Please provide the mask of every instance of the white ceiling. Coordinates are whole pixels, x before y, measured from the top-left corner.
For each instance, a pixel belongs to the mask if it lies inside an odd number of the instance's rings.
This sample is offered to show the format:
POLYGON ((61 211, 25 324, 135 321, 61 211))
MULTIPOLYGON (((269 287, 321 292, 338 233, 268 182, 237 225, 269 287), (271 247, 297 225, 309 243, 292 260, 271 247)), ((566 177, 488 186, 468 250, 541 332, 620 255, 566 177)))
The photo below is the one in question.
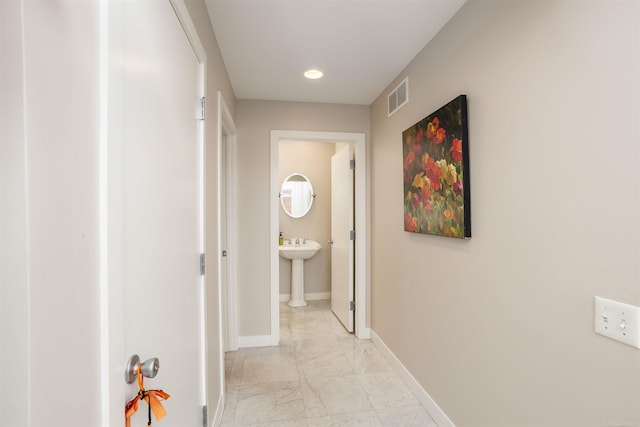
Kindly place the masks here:
POLYGON ((467 0, 205 0, 214 29, 236 97, 240 99, 252 99, 370 105, 467 0), (324 71, 324 77, 319 80, 307 80, 302 73, 311 67, 324 71))

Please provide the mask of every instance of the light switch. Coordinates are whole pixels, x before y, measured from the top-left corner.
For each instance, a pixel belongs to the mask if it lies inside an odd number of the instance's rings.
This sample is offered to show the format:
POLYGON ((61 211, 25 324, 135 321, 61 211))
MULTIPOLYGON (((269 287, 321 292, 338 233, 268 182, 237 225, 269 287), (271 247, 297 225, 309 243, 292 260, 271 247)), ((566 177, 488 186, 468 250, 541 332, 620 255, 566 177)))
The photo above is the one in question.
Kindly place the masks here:
POLYGON ((607 337, 640 349, 640 307, 635 306, 600 297, 595 296, 595 310, 594 314, 595 322, 595 332, 607 337))

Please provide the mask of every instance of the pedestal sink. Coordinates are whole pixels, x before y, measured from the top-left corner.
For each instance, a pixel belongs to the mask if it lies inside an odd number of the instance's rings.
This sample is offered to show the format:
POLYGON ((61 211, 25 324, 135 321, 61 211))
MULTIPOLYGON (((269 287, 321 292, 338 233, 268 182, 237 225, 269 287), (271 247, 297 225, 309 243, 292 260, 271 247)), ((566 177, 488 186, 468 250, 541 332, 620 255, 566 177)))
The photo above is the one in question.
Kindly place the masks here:
POLYGON ((279 247, 279 254, 284 258, 291 260, 292 264, 291 293, 291 297, 288 303, 289 307, 299 307, 307 305, 304 299, 304 260, 311 258, 320 250, 321 246, 318 242, 312 240, 295 238, 297 239, 286 239, 284 244, 279 247))

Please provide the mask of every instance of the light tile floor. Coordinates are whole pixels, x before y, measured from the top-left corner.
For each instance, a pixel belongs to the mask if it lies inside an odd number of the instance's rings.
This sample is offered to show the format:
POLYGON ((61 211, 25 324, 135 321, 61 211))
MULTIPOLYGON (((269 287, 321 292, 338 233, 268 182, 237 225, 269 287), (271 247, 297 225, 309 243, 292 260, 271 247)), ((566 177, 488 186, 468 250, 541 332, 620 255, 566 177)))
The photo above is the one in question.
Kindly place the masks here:
POLYGON ((372 343, 368 340, 360 340, 345 330, 330 310, 330 301, 315 301, 302 308, 290 308, 283 302, 280 307, 280 347, 247 348, 226 354, 226 402, 221 426, 281 426, 285 427, 356 426, 415 426, 438 427, 372 343))

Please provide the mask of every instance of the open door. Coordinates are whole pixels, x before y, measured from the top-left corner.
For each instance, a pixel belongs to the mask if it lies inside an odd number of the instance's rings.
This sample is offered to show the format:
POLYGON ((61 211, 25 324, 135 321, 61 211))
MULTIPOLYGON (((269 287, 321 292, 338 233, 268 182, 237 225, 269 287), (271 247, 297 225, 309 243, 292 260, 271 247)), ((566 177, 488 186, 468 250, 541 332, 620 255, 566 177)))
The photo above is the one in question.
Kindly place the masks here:
MULTIPOLYGON (((202 67, 169 0, 148 2, 117 2, 112 5, 111 23, 118 29, 110 33, 111 52, 109 128, 109 243, 110 287, 121 291, 121 313, 109 320, 117 341, 110 354, 114 365, 121 365, 123 372, 113 379, 111 387, 121 389, 127 402, 139 392, 137 384, 126 385, 124 379, 124 363, 131 354, 138 354, 142 361, 156 356, 161 365, 156 377, 144 380, 147 389, 162 389, 172 396, 164 405, 168 415, 161 421, 168 426, 201 426, 205 391, 203 328, 203 283, 199 263, 202 246, 202 122, 198 116, 197 106, 202 95, 202 67), (121 327, 123 337, 117 334, 121 327)), ((141 425, 147 421, 147 405, 143 403, 132 419, 132 425, 141 425)), ((111 420, 111 425, 120 425, 125 403, 116 409, 120 416, 111 420)))
POLYGON ((350 165, 353 157, 353 146, 349 144, 332 156, 332 178, 331 197, 332 201, 331 226, 331 304, 333 312, 349 332, 354 332, 354 242, 352 234, 354 230, 354 200, 353 193, 354 185, 353 170, 350 165))

